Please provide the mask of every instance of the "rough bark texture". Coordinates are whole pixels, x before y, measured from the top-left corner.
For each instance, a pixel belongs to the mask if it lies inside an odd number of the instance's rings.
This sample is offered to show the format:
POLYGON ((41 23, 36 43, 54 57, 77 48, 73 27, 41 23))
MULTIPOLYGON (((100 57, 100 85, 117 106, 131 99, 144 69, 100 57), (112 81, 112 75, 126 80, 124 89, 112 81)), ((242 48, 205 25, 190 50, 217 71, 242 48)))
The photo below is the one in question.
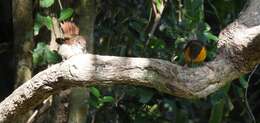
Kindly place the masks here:
POLYGON ((17 66, 16 85, 15 84, 16 88, 24 82, 30 79, 32 74, 31 72, 32 64, 32 55, 31 53, 33 45, 32 41, 33 37, 33 19, 32 14, 33 16, 32 9, 32 1, 30 0, 26 1, 14 0, 13 2, 12 0, 13 6, 13 19, 14 37, 15 53, 17 54, 16 56, 17 66))
POLYGON ((86 123, 87 117, 86 118, 88 111, 88 105, 86 103, 87 100, 89 95, 88 89, 83 87, 77 87, 79 88, 75 88, 71 89, 69 104, 69 116, 68 123, 86 123))
POLYGON ((78 13, 80 18, 79 22, 80 32, 81 30, 81 35, 88 40, 87 49, 88 52, 93 53, 94 49, 94 26, 96 15, 96 13, 95 0, 80 0, 80 7, 78 7, 77 13, 78 13))
MULTIPOLYGON (((14 36, 14 47, 15 59, 16 69, 15 88, 19 87, 22 84, 28 80, 31 79, 32 75, 32 56, 31 52, 33 47, 33 13, 33 9, 32 5, 33 5, 32 0, 23 1, 19 0, 13 0, 12 3, 13 24, 14 36)), ((29 114, 19 114, 22 115, 18 117, 11 123, 22 123, 26 122, 27 118, 28 118, 29 114)))
MULTIPOLYGON (((94 27, 96 12, 95 4, 95 0, 80 0, 80 4, 78 8, 79 19, 80 35, 82 35, 87 41, 87 52, 93 52, 94 49, 93 48, 94 42, 93 44, 94 38, 93 34, 94 32, 94 27)), ((89 93, 87 88, 81 87, 77 87, 79 88, 75 88, 71 89, 71 91, 69 100, 69 114, 68 123, 86 123, 87 119, 86 114, 87 116, 88 109, 88 105, 85 105, 87 104, 82 102, 84 102, 88 99, 89 93)))
POLYGON ((198 68, 186 68, 173 64, 170 62, 156 59, 136 58, 130 58, 110 56, 102 56, 87 54, 75 56, 64 62, 54 65, 38 74, 17 89, 7 98, 0 104, 0 121, 3 121, 11 119, 17 114, 21 114, 36 106, 44 99, 50 95, 65 89, 77 86, 102 85, 123 84, 140 85, 155 88, 160 91, 173 95, 187 98, 204 97, 222 87, 226 82, 230 81, 239 76, 239 72, 233 67, 231 63, 224 59, 219 57, 214 61, 209 63, 202 67, 198 68))
POLYGON ((61 63, 52 66, 36 75, 17 89, 8 97, 4 101, 0 103, 0 122, 5 122, 10 121, 18 115, 26 112, 39 104, 43 100, 50 95, 59 92, 64 89, 94 85, 128 84, 135 85, 139 85, 154 88, 159 91, 180 97, 187 98, 203 98, 217 90, 227 83, 245 73, 251 71, 254 66, 260 62, 260 40, 259 36, 260 30, 260 18, 259 10, 260 2, 257 0, 251 0, 248 9, 245 10, 240 17, 224 29, 220 34, 219 47, 219 54, 214 61, 209 62, 198 68, 187 68, 173 64, 167 61, 157 59, 137 58, 132 58, 109 56, 105 56, 85 54, 75 56, 61 63))
MULTIPOLYGON (((94 38, 93 34, 94 32, 94 27, 96 11, 95 4, 95 0, 80 0, 80 6, 78 7, 79 21, 80 33, 87 41, 87 51, 89 52, 93 52, 93 48, 94 42, 93 44, 94 38)), ((88 89, 83 87, 78 87, 80 88, 75 88, 71 90, 70 98, 69 115, 68 123, 86 123, 87 117, 86 117, 88 110, 88 106, 85 104, 87 103, 81 103, 86 101, 88 98, 89 94, 88 89)))

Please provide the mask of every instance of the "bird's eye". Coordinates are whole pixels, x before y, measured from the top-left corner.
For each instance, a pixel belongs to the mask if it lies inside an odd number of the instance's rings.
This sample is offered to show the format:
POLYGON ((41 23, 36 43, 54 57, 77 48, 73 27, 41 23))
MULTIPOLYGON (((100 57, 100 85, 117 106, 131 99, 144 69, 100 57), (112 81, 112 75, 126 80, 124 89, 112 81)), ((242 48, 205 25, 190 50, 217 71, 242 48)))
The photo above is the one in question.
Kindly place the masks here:
POLYGON ((57 38, 56 41, 58 44, 63 44, 65 40, 64 38, 57 38))
POLYGON ((65 41, 71 39, 67 37, 64 38, 57 38, 56 41, 58 44, 63 44, 65 41))

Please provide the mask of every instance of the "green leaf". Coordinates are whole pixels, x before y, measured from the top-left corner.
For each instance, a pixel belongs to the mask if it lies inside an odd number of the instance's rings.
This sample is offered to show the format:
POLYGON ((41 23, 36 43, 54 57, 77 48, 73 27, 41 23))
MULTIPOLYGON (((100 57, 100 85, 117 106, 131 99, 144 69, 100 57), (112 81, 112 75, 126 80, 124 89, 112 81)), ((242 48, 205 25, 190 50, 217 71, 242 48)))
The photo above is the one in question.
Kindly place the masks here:
POLYGON ((205 29, 204 31, 207 32, 209 32, 211 29, 210 25, 208 23, 204 23, 205 29))
POLYGON ((59 54, 55 52, 50 50, 47 44, 42 42, 38 42, 36 47, 33 51, 33 63, 34 67, 37 66, 39 66, 44 65, 57 63, 61 61, 61 59, 60 55, 57 55, 59 54))
POLYGON ((51 51, 49 50, 50 49, 46 50, 45 54, 46 52, 46 59, 48 64, 54 64, 60 62, 62 58, 60 56, 57 52, 51 51))
POLYGON ((162 13, 164 7, 163 2, 162 0, 157 0, 155 1, 157 10, 161 13, 162 13))
POLYGON ((90 98, 88 100, 88 104, 93 107, 96 108, 98 108, 100 104, 98 99, 96 97, 90 96, 90 98))
POLYGON ((36 17, 34 23, 34 34, 35 36, 39 34, 39 31, 40 29, 43 25, 41 21, 42 20, 42 16, 38 13, 37 12, 36 17))
POLYGON ((53 5, 54 4, 54 0, 40 0, 40 7, 47 8, 53 5))
POLYGON ((101 95, 100 91, 96 88, 95 87, 91 87, 90 89, 90 93, 96 97, 99 98, 101 95))
POLYGON ((225 104, 223 100, 221 100, 221 101, 214 105, 212 109, 211 108, 211 113, 209 121, 209 123, 221 123, 222 121, 222 119, 224 111, 224 106, 225 104))
POLYGON ((156 113, 156 109, 157 111, 159 106, 157 105, 159 104, 155 104, 151 106, 150 106, 148 110, 149 113, 156 113))
POLYGON ((207 39, 215 41, 218 41, 219 40, 218 37, 209 32, 205 32, 203 33, 207 38, 207 39))
POLYGON ((101 101, 104 102, 113 102, 114 100, 115 99, 111 96, 104 96, 101 101))
POLYGON ((69 19, 73 14, 73 9, 72 8, 69 8, 61 10, 59 18, 59 21, 63 21, 69 19))
POLYGON ((35 36, 39 34, 39 31, 42 26, 46 26, 49 30, 51 30, 53 23, 52 25, 52 20, 50 16, 43 16, 38 13, 37 13, 34 24, 34 34, 35 36))
POLYGON ((33 57, 32 55, 33 59, 33 65, 35 66, 40 65, 47 64, 45 60, 44 62, 44 51, 47 46, 47 44, 40 42, 41 43, 37 43, 37 45, 35 49, 33 51, 33 57))
POLYGON ((33 30, 34 28, 34 36, 37 36, 39 33, 39 31, 42 25, 36 22, 34 24, 33 30))
POLYGON ((243 88, 237 85, 233 84, 234 89, 234 93, 240 97, 240 98, 244 98, 244 93, 243 88))
POLYGON ((43 24, 50 30, 51 30, 53 23, 52 25, 52 20, 50 16, 47 16, 43 18, 43 24))
POLYGON ((161 49, 165 48, 165 42, 162 40, 158 38, 153 36, 151 39, 150 44, 149 42, 150 48, 163 48, 161 49))
POLYGON ((239 79, 240 83, 241 84, 243 88, 247 88, 248 86, 248 81, 247 81, 245 76, 241 76, 239 79))
POLYGON ((103 103, 99 103, 97 107, 95 108, 100 108, 105 104, 103 103))

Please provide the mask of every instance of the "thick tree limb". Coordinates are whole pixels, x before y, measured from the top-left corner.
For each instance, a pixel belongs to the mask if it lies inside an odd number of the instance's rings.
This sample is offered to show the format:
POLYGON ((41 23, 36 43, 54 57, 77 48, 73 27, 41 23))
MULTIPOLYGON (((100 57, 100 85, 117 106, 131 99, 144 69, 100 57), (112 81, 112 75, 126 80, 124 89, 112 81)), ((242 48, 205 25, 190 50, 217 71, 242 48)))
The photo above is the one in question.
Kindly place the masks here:
POLYGON ((220 35, 219 48, 219 53, 215 60, 207 63, 204 66, 196 68, 187 68, 173 64, 167 61, 157 59, 137 58, 132 58, 109 56, 105 56, 86 54, 75 56, 64 62, 54 65, 38 74, 17 89, 8 97, 4 101, 0 103, 0 122, 6 122, 11 120, 18 115, 26 112, 34 107, 51 94, 57 93, 61 90, 77 86, 103 85, 120 84, 140 85, 157 89, 158 90, 173 95, 186 98, 202 98, 214 92, 227 83, 243 74, 251 71, 256 64, 260 63, 260 25, 259 27, 260 19, 259 9, 260 3, 258 0, 252 0, 249 4, 248 9, 243 12, 239 19, 235 21, 223 30, 220 35))
POLYGON ((4 121, 13 118, 16 114, 21 114, 34 107, 51 94, 61 91, 60 90, 78 86, 102 85, 119 84, 124 84, 141 85, 158 89, 160 91, 174 95, 187 98, 200 97, 204 97, 222 87, 226 82, 230 81, 239 76, 239 72, 235 69, 229 61, 220 57, 204 66, 196 69, 190 68, 184 68, 166 61, 156 59, 136 58, 129 58, 110 56, 102 56, 88 54, 75 56, 68 60, 59 64, 54 65, 38 74, 17 89, 0 104, 0 121, 4 121))

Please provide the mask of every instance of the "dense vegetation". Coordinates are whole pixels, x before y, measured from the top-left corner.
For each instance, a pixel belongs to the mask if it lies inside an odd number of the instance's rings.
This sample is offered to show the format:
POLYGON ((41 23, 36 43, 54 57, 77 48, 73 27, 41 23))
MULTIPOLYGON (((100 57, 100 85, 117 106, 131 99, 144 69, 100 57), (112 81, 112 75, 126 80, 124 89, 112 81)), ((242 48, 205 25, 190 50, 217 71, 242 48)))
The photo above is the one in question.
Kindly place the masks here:
MULTIPOLYGON (((165 5, 158 26, 152 35, 148 35, 151 33, 153 24, 156 23, 151 1, 142 0, 134 1, 129 0, 125 1, 111 0, 113 1, 103 1, 98 4, 98 12, 95 30, 95 45, 97 54, 102 54, 123 56, 148 57, 164 59, 183 64, 183 47, 186 42, 195 35, 199 39, 207 43, 209 54, 208 52, 207 61, 213 59, 216 53, 216 37, 221 29, 231 22, 237 17, 245 2, 232 0, 228 1, 220 0, 216 1, 212 0, 201 0, 193 1, 189 0, 177 1, 168 1, 165 5)), ((93 112, 96 112, 96 120, 99 122, 110 121, 111 123, 117 120, 121 121, 142 122, 140 123, 152 122, 156 123, 158 122, 167 123, 171 122, 180 123, 221 123, 250 122, 250 118, 247 113, 244 102, 244 91, 247 86, 246 75, 233 84, 228 85, 206 99, 186 100, 169 96, 148 88, 118 86, 109 88, 99 87, 100 91, 105 95, 111 95, 115 98, 113 103, 106 104, 100 107, 93 107, 93 112)), ((162 6, 159 0, 154 4, 159 8, 162 6)), ((251 97, 249 100, 250 104, 257 99, 251 97)), ((257 108, 254 105, 252 111, 257 108)), ((256 92, 251 92, 257 96, 256 92)), ((95 97, 93 94, 91 97, 95 97)))
MULTIPOLYGON (((96 17, 94 33, 94 53, 97 54, 134 57, 143 57, 164 59, 182 65, 184 64, 183 55, 183 48, 189 39, 197 38, 207 44, 208 53, 206 61, 213 60, 217 52, 217 36, 220 31, 237 17, 247 1, 243 0, 169 0, 171 1, 156 0, 152 1, 148 0, 111 0, 107 1, 103 0, 96 0, 96 17)), ((248 110, 245 104, 245 90, 249 87, 248 100, 257 122, 260 115, 257 111, 259 100, 258 98, 259 94, 258 70, 256 70, 249 81, 248 75, 241 76, 240 79, 235 81, 205 99, 199 99, 189 100, 173 97, 148 88, 118 85, 110 87, 89 87, 90 95, 88 101, 84 102, 91 107, 88 114, 88 123, 94 120, 98 123, 132 122, 137 123, 146 123, 148 122, 155 123, 249 123, 252 119, 248 114, 248 110)), ((48 42, 47 38, 43 38, 46 33, 52 27, 51 18, 52 14, 56 14, 60 21, 68 20, 72 18, 77 22, 78 16, 74 5, 66 5, 60 12, 57 1, 52 0, 40 0, 39 6, 35 7, 35 16, 34 33, 37 44, 33 52, 33 59, 35 71, 39 71, 49 63, 55 63, 59 61, 59 57, 54 53, 50 51, 44 42, 48 42)))

